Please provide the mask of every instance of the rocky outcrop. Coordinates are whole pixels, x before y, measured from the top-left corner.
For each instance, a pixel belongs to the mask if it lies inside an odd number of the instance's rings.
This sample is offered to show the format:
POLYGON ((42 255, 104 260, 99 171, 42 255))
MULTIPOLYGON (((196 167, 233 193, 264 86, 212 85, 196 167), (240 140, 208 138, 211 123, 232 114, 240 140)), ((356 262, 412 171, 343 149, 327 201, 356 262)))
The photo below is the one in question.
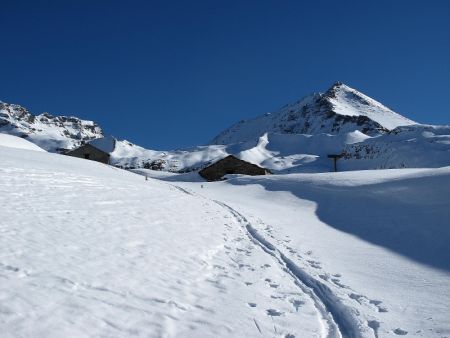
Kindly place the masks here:
POLYGON ((19 105, 0 102, 0 132, 23 137, 36 144, 48 151, 61 153, 79 146, 85 142, 103 136, 102 130, 97 124, 92 121, 83 120, 75 117, 61 116, 53 116, 49 113, 45 113, 38 115, 33 114, 25 108, 19 105))
POLYGON ((270 171, 264 168, 262 168, 254 164, 239 159, 232 155, 230 155, 222 159, 199 171, 199 175, 208 181, 215 181, 222 180, 225 175, 235 174, 248 175, 254 176, 270 174, 270 171))
POLYGON ((398 126, 416 123, 398 114, 376 101, 356 90, 349 87, 344 84, 337 82, 323 94, 312 94, 297 102, 285 106, 275 113, 269 113, 251 120, 241 121, 227 129, 212 140, 211 144, 226 144, 244 142, 258 138, 266 132, 288 134, 316 134, 325 133, 335 135, 359 130, 365 134, 371 136, 383 134, 398 126))

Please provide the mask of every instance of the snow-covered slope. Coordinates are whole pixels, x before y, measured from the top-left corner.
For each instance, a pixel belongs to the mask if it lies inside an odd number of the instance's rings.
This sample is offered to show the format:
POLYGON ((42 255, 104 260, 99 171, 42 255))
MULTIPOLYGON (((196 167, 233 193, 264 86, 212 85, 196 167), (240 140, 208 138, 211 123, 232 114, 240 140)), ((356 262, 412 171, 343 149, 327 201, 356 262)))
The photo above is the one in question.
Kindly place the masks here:
POLYGON ((269 113, 251 120, 241 121, 221 133, 212 140, 211 144, 226 144, 243 142, 255 139, 267 132, 289 134, 316 134, 320 133, 341 134, 358 130, 370 136, 384 133, 398 126, 415 124, 416 123, 394 112, 380 103, 363 94, 358 91, 338 82, 323 94, 313 94, 293 104, 286 105, 277 112, 269 113))
POLYGON ((399 127, 382 136, 371 138, 361 142, 345 146, 343 151, 344 157, 339 161, 342 170, 368 169, 399 168, 419 168, 423 167, 434 168, 446 166, 450 166, 450 126, 412 125, 411 126, 399 127))
POLYGON ((240 177, 217 183, 176 183, 172 174, 168 183, 150 179, 104 164, 56 154, 0 146, 0 329, 3 337, 100 337, 236 337, 379 337, 403 335, 432 338, 445 336, 449 332, 450 240, 448 197, 450 193, 450 168, 364 171, 348 173, 275 175, 264 177, 240 177))
POLYGON ((59 116, 55 116, 45 113, 35 116, 26 109, 18 105, 5 103, 0 101, 0 133, 6 133, 22 137, 36 144, 40 147, 51 152, 64 152, 65 150, 72 149, 80 145, 82 141, 85 141, 103 136, 102 130, 98 125, 91 121, 82 120, 75 117, 59 116))
POLYGON ((388 133, 374 137, 370 137, 358 131, 339 135, 319 134, 314 135, 290 134, 267 134, 260 138, 258 142, 247 150, 242 151, 237 154, 240 158, 267 168, 277 173, 304 172, 327 172, 333 169, 331 160, 327 158, 327 154, 344 154, 338 162, 338 169, 348 171, 366 169, 413 168, 434 168, 450 166, 450 126, 411 125, 403 127, 398 127, 388 133))
POLYGON ((46 151, 41 148, 37 146, 37 145, 26 140, 22 138, 16 136, 5 134, 0 134, 0 146, 9 147, 13 148, 30 150, 41 151, 46 151))
POLYGON ((316 307, 313 298, 298 287, 290 274, 274 262, 272 257, 252 243, 242 226, 236 223, 229 211, 215 201, 191 194, 184 189, 155 180, 146 180, 141 176, 103 164, 61 155, 0 146, 0 328, 2 337, 222 337, 237 336, 258 337, 276 332, 280 335, 314 337, 330 331, 335 327, 328 314, 316 307))
POLYGON ((436 167, 450 165, 450 145, 447 141, 450 137, 450 127, 421 125, 398 114, 360 92, 341 83, 336 83, 323 94, 313 94, 296 103, 285 106, 280 111, 258 117, 252 120, 240 122, 218 135, 210 145, 199 146, 181 150, 161 151, 146 149, 125 140, 116 140, 111 137, 99 139, 102 135, 101 129, 92 122, 66 117, 52 117, 45 113, 36 117, 20 106, 1 103, 0 108, 0 133, 8 133, 24 137, 45 149, 53 152, 73 148, 87 141, 110 153, 112 165, 127 169, 148 169, 175 172, 186 172, 195 171, 231 154, 277 173, 312 172, 330 172, 333 167, 328 154, 344 154, 344 158, 339 161, 339 170, 348 170, 413 167, 436 167))
MULTIPOLYGON (((319 302, 324 302, 343 326, 352 327, 359 322, 360 330, 346 332, 343 336, 397 337, 403 335, 410 337, 447 337, 450 331, 448 316, 450 308, 450 209, 448 205, 450 194, 450 167, 435 169, 371 170, 335 173, 274 175, 256 177, 244 176, 231 178, 227 181, 210 183, 194 183, 178 182, 182 187, 225 203, 239 221, 246 225, 255 240, 270 253, 279 258, 294 275, 320 295, 319 302)), ((174 175, 168 179, 175 181, 174 175)))
POLYGON ((115 149, 111 154, 111 158, 110 163, 118 167, 129 169, 142 168, 178 172, 197 170, 212 161, 225 157, 227 153, 224 146, 199 146, 183 150, 163 151, 158 151, 146 149, 124 140, 125 141, 117 141, 115 149))
POLYGON ((415 122, 399 114, 394 112, 382 104, 362 93, 342 83, 337 83, 324 94, 324 96, 331 105, 332 111, 339 115, 348 116, 364 116, 376 122, 384 128, 390 130, 400 126, 415 124, 415 122))
POLYGON ((316 135, 288 134, 280 134, 268 133, 255 140, 236 144, 198 146, 182 150, 170 151, 154 151, 143 148, 126 141, 117 141, 115 150, 111 155, 111 164, 122 168, 131 169, 142 168, 175 172, 188 172, 197 170, 231 154, 249 162, 256 164, 277 172, 320 171, 328 171, 330 163, 326 157, 328 153, 339 153, 347 145, 363 141, 370 137, 358 131, 339 135, 320 134, 316 135))
POLYGON ((338 162, 338 171, 346 171, 368 169, 401 168, 435 168, 445 166, 450 166, 450 126, 440 126, 411 125, 404 127, 399 127, 385 134, 374 137, 370 137, 357 130, 352 132, 335 135, 327 134, 287 134, 267 133, 255 140, 231 145, 213 145, 193 148, 182 151, 157 152, 144 149, 134 145, 118 142, 118 147, 112 163, 127 168, 144 168, 177 172, 191 171, 201 168, 230 154, 234 155, 241 159, 268 169, 277 174, 308 172, 328 172, 333 170, 332 161, 328 158, 328 154, 344 154, 338 162))
POLYGON ((268 169, 276 173, 303 172, 319 172, 330 171, 331 163, 327 157, 328 154, 339 154, 345 146, 358 142, 362 142, 370 137, 356 130, 355 131, 339 135, 321 134, 312 135, 302 134, 266 134, 260 137, 256 145, 245 148, 238 152, 237 156, 242 159, 268 169))

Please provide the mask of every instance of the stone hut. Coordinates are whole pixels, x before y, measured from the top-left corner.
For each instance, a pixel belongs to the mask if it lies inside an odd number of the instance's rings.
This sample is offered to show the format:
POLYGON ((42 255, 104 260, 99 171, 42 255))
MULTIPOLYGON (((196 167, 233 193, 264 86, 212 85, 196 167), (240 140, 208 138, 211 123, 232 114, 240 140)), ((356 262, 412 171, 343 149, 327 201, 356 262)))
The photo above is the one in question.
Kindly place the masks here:
POLYGON ((222 180, 224 175, 231 174, 239 174, 256 176, 257 175, 265 175, 270 174, 270 171, 264 168, 262 168, 256 165, 239 159, 232 155, 230 155, 218 161, 199 171, 199 175, 208 181, 215 181, 222 180))
POLYGON ((66 155, 76 157, 97 161, 102 163, 109 164, 110 157, 110 153, 114 152, 115 146, 115 139, 112 137, 105 137, 103 138, 95 139, 79 147, 74 149, 67 152, 66 155))

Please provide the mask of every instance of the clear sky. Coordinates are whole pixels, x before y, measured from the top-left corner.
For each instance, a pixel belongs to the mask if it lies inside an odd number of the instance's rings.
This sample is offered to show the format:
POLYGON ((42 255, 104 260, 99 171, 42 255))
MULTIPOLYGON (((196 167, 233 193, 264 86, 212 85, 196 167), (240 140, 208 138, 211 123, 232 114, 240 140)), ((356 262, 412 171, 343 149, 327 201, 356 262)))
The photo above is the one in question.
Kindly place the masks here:
POLYGON ((397 112, 421 123, 450 124, 450 1, 443 0, 411 1, 358 1, 218 0, 192 1, 32 0, 0 0, 0 100, 23 105, 36 114, 45 111, 55 114, 73 115, 98 122, 107 133, 152 149, 171 149, 206 143, 219 132, 235 122, 277 109, 312 92, 323 92, 337 79, 380 101, 397 112))

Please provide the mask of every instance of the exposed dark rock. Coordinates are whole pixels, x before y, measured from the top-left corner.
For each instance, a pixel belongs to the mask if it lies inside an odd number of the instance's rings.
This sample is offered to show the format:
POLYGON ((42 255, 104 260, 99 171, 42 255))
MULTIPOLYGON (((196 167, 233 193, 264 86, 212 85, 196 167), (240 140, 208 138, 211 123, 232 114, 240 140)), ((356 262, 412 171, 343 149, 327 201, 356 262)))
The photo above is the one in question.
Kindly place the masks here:
POLYGON ((95 123, 91 121, 87 121, 71 116, 54 116, 48 113, 44 113, 36 116, 26 109, 18 105, 0 102, 0 132, 4 132, 21 137, 27 137, 30 141, 35 143, 46 150, 53 152, 61 152, 78 147, 82 142, 103 136, 102 129, 95 123), (59 132, 46 135, 46 129, 59 132))
POLYGON ((263 175, 270 174, 269 170, 262 168, 256 165, 239 159, 232 155, 230 155, 222 159, 199 171, 200 176, 204 178, 209 181, 215 181, 222 180, 225 175, 230 174, 239 174, 256 176, 257 175, 263 175))

